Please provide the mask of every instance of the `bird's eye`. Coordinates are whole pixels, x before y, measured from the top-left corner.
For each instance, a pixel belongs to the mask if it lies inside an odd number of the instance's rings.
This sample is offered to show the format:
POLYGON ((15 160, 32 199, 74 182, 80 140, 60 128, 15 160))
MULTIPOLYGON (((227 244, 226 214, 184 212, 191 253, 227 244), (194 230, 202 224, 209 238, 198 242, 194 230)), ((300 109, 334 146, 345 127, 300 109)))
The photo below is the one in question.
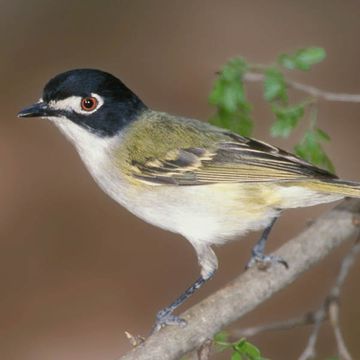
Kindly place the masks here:
POLYGON ((94 97, 83 97, 81 101, 81 106, 82 110, 87 111, 91 111, 95 110, 98 105, 98 100, 94 97))

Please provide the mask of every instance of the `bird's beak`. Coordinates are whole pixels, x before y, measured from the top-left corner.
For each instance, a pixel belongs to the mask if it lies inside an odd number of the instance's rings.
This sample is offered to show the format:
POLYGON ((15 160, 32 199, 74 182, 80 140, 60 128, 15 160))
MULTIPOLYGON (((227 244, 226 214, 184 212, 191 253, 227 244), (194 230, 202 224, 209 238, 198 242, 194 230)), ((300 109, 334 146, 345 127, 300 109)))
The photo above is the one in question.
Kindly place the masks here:
POLYGON ((34 104, 20 111, 17 115, 17 117, 25 118, 30 117, 45 117, 49 115, 49 109, 47 103, 46 103, 42 101, 34 104))

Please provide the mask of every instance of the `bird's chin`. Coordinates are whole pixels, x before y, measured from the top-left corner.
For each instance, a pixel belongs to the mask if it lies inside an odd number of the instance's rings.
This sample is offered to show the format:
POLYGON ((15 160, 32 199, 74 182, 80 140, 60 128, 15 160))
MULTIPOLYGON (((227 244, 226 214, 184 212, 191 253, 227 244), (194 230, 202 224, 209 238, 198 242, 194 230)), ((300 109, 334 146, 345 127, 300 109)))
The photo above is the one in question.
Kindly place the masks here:
POLYGON ((46 118, 51 121, 66 137, 69 140, 76 145, 79 145, 81 141, 85 138, 87 138, 91 135, 86 129, 65 117, 61 116, 50 116, 46 118))
POLYGON ((55 122, 62 121, 60 122, 67 121, 67 119, 63 117, 53 116, 44 116, 46 117, 42 117, 42 119, 46 119, 52 122, 55 122))

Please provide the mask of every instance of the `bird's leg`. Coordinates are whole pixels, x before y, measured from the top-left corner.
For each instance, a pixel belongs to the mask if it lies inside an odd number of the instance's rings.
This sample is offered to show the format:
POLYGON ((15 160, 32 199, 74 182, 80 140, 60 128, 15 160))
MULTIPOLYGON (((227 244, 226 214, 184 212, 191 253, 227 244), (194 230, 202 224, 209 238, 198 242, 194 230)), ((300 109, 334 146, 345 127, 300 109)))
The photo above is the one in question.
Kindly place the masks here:
POLYGON ((212 274, 206 279, 201 276, 183 293, 173 302, 167 307, 163 309, 158 312, 156 318, 156 322, 153 331, 157 331, 161 329, 164 325, 173 325, 184 326, 188 323, 183 319, 177 316, 172 314, 174 310, 187 300, 192 294, 204 284, 207 280, 211 278, 212 274))
POLYGON ((163 326, 168 325, 173 325, 184 326, 188 323, 183 319, 175 315, 173 315, 173 311, 177 308, 183 303, 194 293, 208 281, 214 274, 217 268, 217 259, 213 251, 210 247, 201 245, 194 245, 197 252, 199 263, 202 269, 200 277, 186 290, 173 302, 167 307, 161 310, 157 313, 156 320, 153 330, 153 332, 160 330, 163 326))
POLYGON ((256 264, 259 264, 261 268, 266 268, 274 264, 279 263, 283 265, 288 268, 287 262, 282 258, 278 256, 272 255, 265 255, 265 246, 271 230, 279 216, 275 216, 271 222, 265 229, 262 234, 259 240, 255 245, 252 250, 252 255, 250 261, 246 264, 246 270, 256 264))

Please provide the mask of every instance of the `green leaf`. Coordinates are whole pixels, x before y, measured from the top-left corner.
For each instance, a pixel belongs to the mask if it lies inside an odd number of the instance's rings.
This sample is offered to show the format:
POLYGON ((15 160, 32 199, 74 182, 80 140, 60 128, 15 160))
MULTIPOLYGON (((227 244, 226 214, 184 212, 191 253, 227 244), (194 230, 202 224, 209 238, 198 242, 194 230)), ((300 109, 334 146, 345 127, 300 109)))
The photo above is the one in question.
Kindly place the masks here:
POLYGON ((322 147, 321 142, 328 139, 327 134, 321 130, 317 128, 307 131, 299 144, 295 146, 295 152, 297 155, 313 164, 324 168, 330 171, 330 172, 334 172, 334 166, 322 147), (324 134, 326 135, 324 139, 324 134))
POLYGON ((233 113, 230 113, 223 110, 219 109, 217 114, 210 119, 210 123, 217 126, 228 129, 241 135, 246 136, 251 136, 253 129, 253 122, 250 116, 250 109, 243 108, 233 113))
POLYGON ((324 49, 319 47, 309 47, 298 50, 295 54, 281 54, 278 58, 278 63, 284 67, 291 70, 293 69, 297 69, 305 71, 310 69, 312 65, 316 64, 324 60, 326 56, 326 53, 324 49))
POLYGON ((243 80, 242 81, 243 75, 247 69, 247 65, 244 60, 236 58, 231 60, 224 66, 215 82, 212 90, 209 96, 209 102, 230 112, 235 111, 239 103, 245 102, 245 94, 243 80))
POLYGON ((260 351, 257 347, 244 339, 243 339, 238 342, 238 343, 234 345, 234 349, 238 351, 241 354, 247 357, 248 359, 253 360, 260 360, 262 359, 260 351))
POLYGON ((319 47, 308 47, 310 48, 300 49, 295 55, 295 59, 297 66, 298 69, 303 70, 309 70, 311 66, 320 62, 324 60, 326 56, 326 53, 324 49, 319 47))
POLYGON ((315 131, 317 137, 319 141, 330 141, 331 139, 329 135, 324 131, 319 128, 316 128, 315 131))
POLYGON ((229 348, 230 347, 232 347, 232 342, 231 344, 228 340, 228 333, 225 331, 219 331, 214 337, 214 343, 216 351, 221 352, 229 348))
POLYGON ((215 344, 217 342, 227 342, 228 340, 229 335, 228 334, 226 331, 221 331, 216 334, 215 333, 214 340, 215 344))
POLYGON ((242 352, 242 348, 246 341, 246 339, 244 338, 242 338, 236 342, 232 344, 234 349, 240 352, 242 352))
POLYGON ((243 80, 243 76, 248 68, 248 64, 242 59, 236 58, 231 60, 224 66, 215 82, 209 97, 209 102, 217 107, 217 114, 209 120, 212 124, 226 128, 245 136, 250 136, 253 128, 253 123, 250 115, 251 111, 251 107, 246 98, 245 90, 243 80))
POLYGON ((284 67, 288 69, 292 70, 296 68, 296 64, 295 59, 290 55, 286 54, 282 54, 278 56, 278 63, 284 67))
POLYGON ((261 354, 259 349, 251 343, 244 339, 240 339, 238 342, 233 344, 233 348, 238 352, 250 360, 262 360, 261 354))
POLYGON ((272 108, 272 112, 275 114, 276 120, 272 126, 270 130, 272 136, 277 137, 288 137, 297 125, 300 118, 304 115, 305 105, 303 104, 300 104, 292 106, 286 107, 282 107, 274 105, 272 108))
POLYGON ((282 100, 287 101, 286 85, 283 74, 275 68, 269 68, 265 71, 264 86, 264 98, 268 101, 273 101, 277 99, 281 99, 282 100))
POLYGON ((260 360, 261 356, 259 349, 252 344, 246 341, 243 345, 242 350, 251 360, 260 360))
POLYGON ((243 356, 238 352, 233 352, 231 356, 231 360, 243 360, 243 356))

